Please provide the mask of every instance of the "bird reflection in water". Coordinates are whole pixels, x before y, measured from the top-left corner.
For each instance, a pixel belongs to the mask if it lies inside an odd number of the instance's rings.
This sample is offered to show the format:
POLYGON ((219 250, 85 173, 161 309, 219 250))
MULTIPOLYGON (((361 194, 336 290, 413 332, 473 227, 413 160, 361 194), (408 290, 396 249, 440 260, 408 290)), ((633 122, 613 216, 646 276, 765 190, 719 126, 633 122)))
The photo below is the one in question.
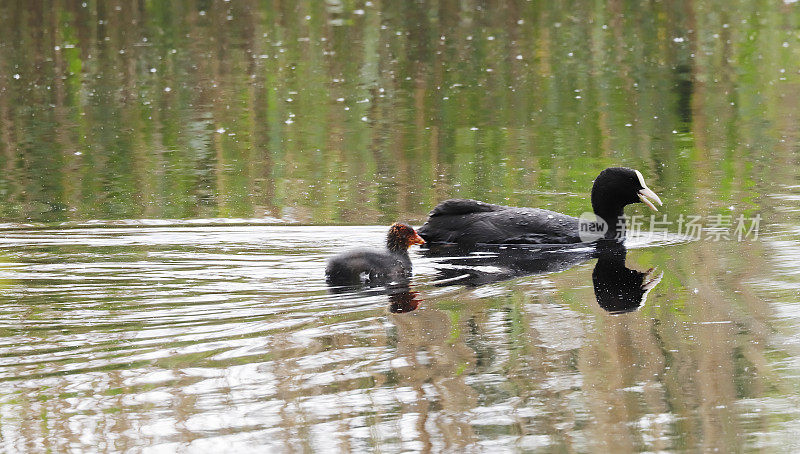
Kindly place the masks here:
POLYGON ((422 300, 419 296, 419 292, 410 290, 409 286, 404 289, 393 289, 397 291, 389 290, 388 295, 390 304, 389 307, 389 312, 394 313, 407 313, 416 310, 422 302, 422 300))
POLYGON ((367 283, 360 285, 338 286, 329 285, 329 293, 335 294, 357 293, 363 295, 379 295, 384 294, 388 296, 389 302, 388 311, 396 314, 411 312, 419 308, 422 302, 419 292, 411 290, 411 279, 404 278, 391 282, 380 285, 373 283, 367 283))
POLYGON ((428 256, 445 257, 437 262, 438 274, 437 286, 455 285, 479 286, 523 276, 562 271, 594 258, 598 258, 592 274, 594 291, 599 306, 613 315, 637 310, 644 305, 647 295, 660 281, 664 273, 658 273, 652 268, 644 272, 625 267, 625 262, 627 251, 623 244, 615 241, 601 241, 594 245, 570 246, 555 245, 551 246, 487 246, 467 251, 455 248, 430 249, 428 256))
MULTIPOLYGON (((623 244, 615 242, 600 242, 595 245, 569 246, 558 245, 550 246, 488 246, 468 251, 457 248, 439 248, 429 250, 426 255, 437 258, 436 267, 438 271, 436 286, 463 285, 474 287, 523 276, 559 272, 593 259, 597 259, 592 275, 595 296, 599 306, 611 314, 620 314, 635 311, 643 306, 649 293, 660 281, 663 275, 652 268, 644 272, 625 267, 627 251, 623 244)), ((389 312, 398 314, 416 311, 423 301, 418 291, 411 290, 411 279, 403 278, 381 286, 371 285, 331 287, 331 292, 339 293, 356 291, 387 294, 389 301, 389 312)))
POLYGON ((599 306, 610 313, 615 314, 627 313, 637 310, 644 305, 648 294, 660 281, 663 276, 663 272, 657 273, 654 267, 643 272, 625 267, 626 252, 624 247, 617 250, 599 250, 598 260, 593 270, 592 277, 595 295, 599 306))

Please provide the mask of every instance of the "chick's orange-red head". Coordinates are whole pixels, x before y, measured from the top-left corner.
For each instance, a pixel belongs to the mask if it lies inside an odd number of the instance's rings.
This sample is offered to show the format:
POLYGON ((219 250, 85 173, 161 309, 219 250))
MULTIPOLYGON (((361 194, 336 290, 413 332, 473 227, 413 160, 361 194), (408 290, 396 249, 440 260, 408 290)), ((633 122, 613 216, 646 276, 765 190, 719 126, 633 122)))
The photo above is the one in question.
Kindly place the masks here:
POLYGON ((411 226, 400 223, 395 223, 390 228, 387 238, 387 244, 390 250, 404 250, 413 245, 420 245, 426 243, 411 226))

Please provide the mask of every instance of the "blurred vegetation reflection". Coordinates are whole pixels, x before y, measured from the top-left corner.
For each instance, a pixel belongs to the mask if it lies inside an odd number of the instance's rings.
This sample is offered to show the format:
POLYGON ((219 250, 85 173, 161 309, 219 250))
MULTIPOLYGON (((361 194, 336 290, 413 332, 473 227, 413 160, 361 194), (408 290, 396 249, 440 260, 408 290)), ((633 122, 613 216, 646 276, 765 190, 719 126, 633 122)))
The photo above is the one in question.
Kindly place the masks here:
POLYGON ((765 175, 782 175, 797 133, 799 8, 790 2, 667 1, 639 4, 570 2, 550 4, 517 0, 497 5, 479 0, 272 2, 42 0, 0 3, 0 183, 2 220, 52 222, 98 219, 253 217, 321 224, 386 223, 399 218, 418 222, 435 202, 450 196, 471 197, 502 203, 545 206, 578 213, 588 206, 585 197, 596 173, 606 165, 621 164, 642 169, 653 187, 669 194, 670 207, 690 206, 696 196, 720 195, 753 205, 765 175))

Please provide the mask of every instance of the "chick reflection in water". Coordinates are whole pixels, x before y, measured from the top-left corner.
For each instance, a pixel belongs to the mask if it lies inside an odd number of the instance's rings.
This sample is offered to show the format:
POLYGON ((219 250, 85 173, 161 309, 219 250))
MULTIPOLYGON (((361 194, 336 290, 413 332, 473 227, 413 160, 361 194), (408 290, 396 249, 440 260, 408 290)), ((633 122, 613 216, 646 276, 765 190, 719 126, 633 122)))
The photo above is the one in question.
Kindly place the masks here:
POLYGON ((387 292, 388 294, 390 304, 388 309, 392 313, 407 313, 416 310, 422 302, 418 292, 412 291, 407 287, 403 289, 391 289, 387 292))
MULTIPOLYGON (((594 246, 578 247, 529 247, 521 246, 485 247, 467 254, 460 253, 456 250, 452 251, 456 256, 441 259, 438 263, 438 286, 453 285, 478 286, 524 276, 557 272, 565 270, 594 258, 598 259, 592 274, 595 296, 600 307, 613 314, 617 314, 635 311, 644 305, 647 295, 660 281, 663 273, 658 273, 652 268, 644 272, 625 267, 627 249, 622 244, 615 242, 602 242, 594 246)), ((442 251, 438 250, 436 255, 441 255, 442 251)))

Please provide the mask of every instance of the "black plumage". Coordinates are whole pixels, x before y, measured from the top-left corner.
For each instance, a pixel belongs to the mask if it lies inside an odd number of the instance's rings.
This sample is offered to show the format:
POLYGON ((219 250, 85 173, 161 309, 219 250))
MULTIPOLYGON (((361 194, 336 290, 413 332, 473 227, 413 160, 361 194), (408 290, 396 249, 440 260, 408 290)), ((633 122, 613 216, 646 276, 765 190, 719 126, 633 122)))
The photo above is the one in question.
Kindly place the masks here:
POLYGON ((329 285, 342 286, 365 285, 379 285, 394 282, 404 282, 411 276, 412 267, 408 252, 409 247, 416 244, 423 244, 424 241, 413 228, 405 224, 396 223, 391 226, 387 235, 386 250, 362 249, 357 249, 345 252, 329 259, 326 269, 326 278, 329 285))
MULTIPOLYGON (((418 231, 427 243, 458 243, 463 245, 486 244, 566 244, 583 242, 579 230, 579 218, 544 209, 502 206, 469 199, 451 199, 440 203, 430 213, 428 220, 418 231)), ((609 239, 618 238, 624 231, 624 206, 641 201, 656 210, 654 203, 662 204, 657 195, 647 187, 640 172, 628 168, 616 167, 603 170, 595 180, 591 193, 591 203, 595 215, 605 221, 607 229, 602 236, 609 239)))

